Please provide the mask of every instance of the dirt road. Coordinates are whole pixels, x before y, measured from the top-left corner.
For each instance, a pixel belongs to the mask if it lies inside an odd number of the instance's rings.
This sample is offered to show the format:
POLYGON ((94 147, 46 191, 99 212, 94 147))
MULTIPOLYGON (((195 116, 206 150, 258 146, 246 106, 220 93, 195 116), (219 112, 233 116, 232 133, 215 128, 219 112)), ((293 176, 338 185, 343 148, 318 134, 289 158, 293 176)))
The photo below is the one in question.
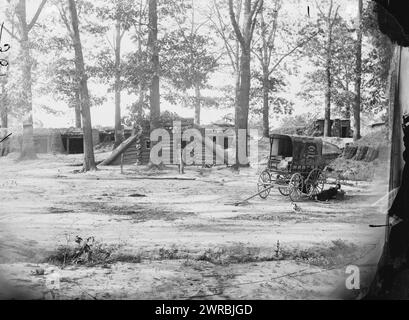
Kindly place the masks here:
POLYGON ((301 210, 295 213, 289 201, 274 189, 266 200, 255 198, 240 206, 230 204, 256 192, 257 169, 245 169, 236 174, 227 168, 219 169, 187 168, 185 177, 193 180, 163 179, 171 177, 180 177, 175 168, 154 173, 142 167, 128 166, 122 175, 117 167, 102 167, 96 173, 75 173, 80 168, 72 165, 81 161, 77 155, 41 156, 38 160, 16 163, 12 155, 0 159, 0 297, 91 299, 183 299, 187 298, 208 299, 302 299, 337 298, 334 289, 344 284, 346 264, 361 264, 362 290, 367 286, 366 278, 373 270, 381 249, 379 245, 384 230, 368 228, 369 223, 384 223, 384 213, 378 200, 386 194, 386 185, 379 180, 372 183, 362 182, 345 187, 346 200, 323 203, 305 201, 298 203, 301 210), (75 246, 75 236, 85 238, 93 236, 99 245, 109 249, 116 258, 106 263, 90 265, 52 263, 49 259, 60 246, 75 246), (136 177, 154 177, 157 179, 133 179, 136 177), (49 279, 57 279, 55 284, 49 279))

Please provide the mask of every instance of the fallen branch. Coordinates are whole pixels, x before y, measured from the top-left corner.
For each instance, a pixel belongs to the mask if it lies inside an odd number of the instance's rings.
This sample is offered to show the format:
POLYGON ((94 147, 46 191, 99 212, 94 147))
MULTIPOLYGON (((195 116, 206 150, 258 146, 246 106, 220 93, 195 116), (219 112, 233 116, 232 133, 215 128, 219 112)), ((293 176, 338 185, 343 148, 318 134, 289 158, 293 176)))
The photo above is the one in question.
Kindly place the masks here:
POLYGON ((255 194, 241 201, 233 203, 231 203, 232 205, 237 206, 248 201, 249 200, 253 198, 270 189, 274 187, 276 185, 271 185, 273 186, 270 186, 255 194))

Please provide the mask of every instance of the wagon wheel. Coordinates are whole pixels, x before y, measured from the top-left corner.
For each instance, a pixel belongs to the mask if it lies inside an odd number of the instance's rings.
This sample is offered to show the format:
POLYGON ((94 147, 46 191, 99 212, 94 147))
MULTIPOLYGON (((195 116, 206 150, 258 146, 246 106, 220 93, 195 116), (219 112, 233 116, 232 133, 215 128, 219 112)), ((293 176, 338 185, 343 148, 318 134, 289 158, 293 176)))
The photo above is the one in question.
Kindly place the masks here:
POLYGON ((288 188, 289 196, 292 201, 297 201, 301 199, 303 188, 303 178, 301 174, 300 173, 297 173, 293 174, 290 180, 288 188))
POLYGON ((281 184, 286 185, 282 187, 278 187, 278 191, 284 196, 289 196, 289 189, 287 185, 287 176, 278 175, 276 180, 277 184, 281 184))
POLYGON ((269 172, 268 171, 264 171, 260 174, 257 186, 258 188, 259 195, 262 199, 266 199, 270 193, 270 189, 263 191, 265 189, 271 186, 271 177, 269 172))
POLYGON ((319 169, 313 169, 309 174, 306 180, 306 188, 308 195, 310 198, 315 196, 321 192, 323 190, 326 179, 324 172, 319 169))

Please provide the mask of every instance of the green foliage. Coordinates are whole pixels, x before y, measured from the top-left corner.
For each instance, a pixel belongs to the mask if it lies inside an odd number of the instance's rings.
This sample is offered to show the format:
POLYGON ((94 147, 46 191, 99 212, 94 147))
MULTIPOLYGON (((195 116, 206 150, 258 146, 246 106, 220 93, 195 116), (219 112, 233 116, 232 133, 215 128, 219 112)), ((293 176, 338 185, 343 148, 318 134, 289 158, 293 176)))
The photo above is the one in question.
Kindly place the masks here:
POLYGON ((355 56, 355 41, 353 37, 353 32, 348 23, 339 15, 332 14, 330 20, 326 15, 326 7, 318 15, 318 19, 313 23, 306 27, 302 32, 318 32, 317 36, 313 37, 305 46, 305 52, 313 65, 314 69, 306 74, 306 79, 303 90, 300 94, 305 100, 317 106, 322 104, 326 87, 326 71, 328 39, 328 24, 333 23, 331 38, 331 49, 330 53, 331 59, 330 67, 331 77, 331 102, 334 107, 334 113, 345 116, 352 108, 355 95, 353 91, 354 87, 355 73, 354 75, 356 57, 355 56))
MULTIPOLYGON (((365 112, 381 112, 387 108, 386 86, 388 79, 388 74, 393 48, 388 38, 379 31, 372 3, 368 2, 364 7, 362 28, 364 33, 362 59, 361 110, 365 112)), ((355 87, 354 89, 356 56, 355 38, 356 26, 339 16, 334 22, 333 37, 331 56, 331 80, 332 84, 331 97, 334 108, 334 113, 343 117, 347 116, 348 110, 352 110, 355 97, 355 87)), ((299 95, 311 104, 319 105, 323 102, 325 86, 325 63, 327 36, 325 29, 326 17, 319 13, 318 21, 305 29, 320 29, 319 35, 308 44, 305 51, 316 68, 307 74, 303 90, 299 95)))
MULTIPOLYGON (((269 91, 269 98, 268 103, 269 105, 270 115, 275 114, 282 114, 291 115, 293 111, 293 107, 294 103, 286 98, 283 93, 287 84, 283 73, 278 70, 274 74, 274 76, 269 77, 268 87, 269 91)), ((250 95, 251 100, 250 111, 255 114, 262 114, 263 110, 263 79, 262 75, 258 72, 253 72, 251 77, 255 80, 254 84, 251 88, 250 95)))
POLYGON ((148 52, 145 50, 141 52, 134 52, 126 56, 122 64, 123 72, 123 82, 124 88, 128 89, 129 93, 139 93, 139 86, 146 90, 148 88, 152 78, 154 74, 152 66, 150 61, 148 52))
POLYGON ((139 10, 139 5, 133 0, 100 0, 95 7, 95 11, 97 15, 104 23, 108 23, 119 22, 121 29, 127 31, 138 22, 139 16, 141 13, 139 10))
POLYGON ((368 39, 370 46, 370 50, 367 56, 363 60, 363 71, 364 81, 363 86, 364 90, 363 103, 363 111, 377 113, 388 108, 388 98, 386 95, 387 89, 387 84, 389 80, 389 71, 393 54, 393 50, 394 46, 388 37, 380 32, 377 22, 377 17, 374 10, 374 3, 370 2, 364 11, 363 18, 363 28, 364 34, 368 39))
MULTIPOLYGON (((47 77, 49 81, 46 87, 41 90, 49 92, 51 87, 51 91, 57 100, 61 100, 67 103, 68 107, 75 107, 78 101, 76 95, 79 95, 78 82, 76 78, 75 60, 62 57, 55 61, 49 66, 48 70, 47 77)), ((102 104, 106 99, 106 98, 102 96, 97 96, 90 93, 90 98, 91 106, 97 106, 102 104)), ((87 73, 92 75, 92 68, 87 68, 87 73)))
POLYGON ((293 134, 311 136, 314 132, 314 124, 318 117, 317 114, 311 113, 305 113, 301 114, 288 116, 282 119, 279 127, 274 131, 278 133, 287 134, 293 134))
POLYGON ((210 37, 197 34, 193 34, 184 29, 180 29, 166 34, 164 38, 160 41, 160 46, 162 54, 162 72, 163 76, 170 80, 173 85, 179 90, 185 91, 196 86, 203 88, 208 81, 210 75, 218 66, 217 61, 213 53, 207 49, 215 44, 210 37))

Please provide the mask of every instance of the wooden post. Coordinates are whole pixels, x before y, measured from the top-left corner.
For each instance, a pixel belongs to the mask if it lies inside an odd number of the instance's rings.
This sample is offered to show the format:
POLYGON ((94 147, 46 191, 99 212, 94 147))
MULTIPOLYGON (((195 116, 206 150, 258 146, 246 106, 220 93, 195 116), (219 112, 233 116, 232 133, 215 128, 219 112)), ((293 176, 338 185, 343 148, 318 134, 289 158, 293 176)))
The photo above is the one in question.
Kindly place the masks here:
POLYGON ((180 158, 179 168, 179 172, 180 174, 184 174, 184 168, 183 155, 183 151, 181 147, 180 149, 180 154, 179 158, 180 158))

